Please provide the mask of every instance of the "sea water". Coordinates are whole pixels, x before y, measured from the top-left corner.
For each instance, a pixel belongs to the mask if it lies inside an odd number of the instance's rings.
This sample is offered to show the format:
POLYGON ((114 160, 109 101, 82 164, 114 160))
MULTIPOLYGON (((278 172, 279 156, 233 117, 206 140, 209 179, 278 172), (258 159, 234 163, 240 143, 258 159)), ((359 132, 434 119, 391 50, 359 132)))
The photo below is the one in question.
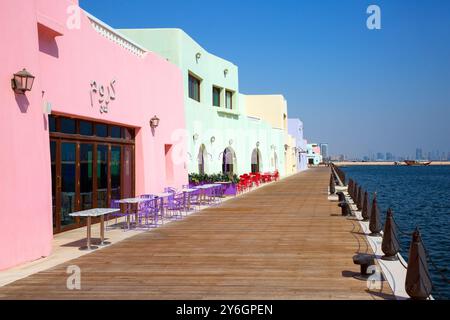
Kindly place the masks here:
MULTIPOLYGON (((382 220, 384 224, 386 210, 390 207, 394 213, 394 218, 402 231, 410 233, 418 226, 425 246, 434 262, 450 280, 450 166, 419 166, 415 167, 401 166, 350 166, 342 168, 346 174, 347 180, 351 178, 372 194, 376 192, 382 220)), ((434 298, 450 299, 450 285, 444 282, 436 269, 429 262, 429 269, 431 277, 436 288, 433 292, 434 298)), ((401 245, 401 254, 407 261, 410 242, 411 240, 409 236, 398 234, 401 245)))

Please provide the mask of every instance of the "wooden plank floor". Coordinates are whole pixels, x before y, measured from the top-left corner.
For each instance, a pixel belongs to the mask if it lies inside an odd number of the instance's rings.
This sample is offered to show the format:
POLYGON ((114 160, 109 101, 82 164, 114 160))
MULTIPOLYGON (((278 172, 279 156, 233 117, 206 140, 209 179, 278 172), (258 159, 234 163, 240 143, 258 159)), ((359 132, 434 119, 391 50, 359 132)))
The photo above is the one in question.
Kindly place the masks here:
POLYGON ((327 201, 328 168, 318 168, 301 173, 226 202, 220 206, 208 209, 147 233, 141 234, 114 245, 13 283, 0 289, 0 299, 393 299, 392 292, 385 281, 380 291, 368 292, 366 282, 356 280, 350 276, 359 270, 352 262, 352 256, 357 252, 365 252, 369 250, 364 238, 359 234, 359 223, 341 217, 337 204, 327 201), (67 268, 70 264, 81 267, 81 291, 71 291, 66 288, 67 268))

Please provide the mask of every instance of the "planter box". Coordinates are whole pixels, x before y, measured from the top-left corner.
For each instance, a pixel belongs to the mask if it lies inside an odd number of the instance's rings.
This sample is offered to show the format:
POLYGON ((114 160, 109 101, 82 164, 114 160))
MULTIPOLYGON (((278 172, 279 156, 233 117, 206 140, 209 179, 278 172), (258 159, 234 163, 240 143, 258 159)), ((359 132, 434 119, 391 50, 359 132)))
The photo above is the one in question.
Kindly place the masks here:
POLYGON ((237 185, 234 183, 232 183, 228 185, 224 193, 224 195, 231 195, 235 196, 237 193, 237 185))
MULTIPOLYGON (((237 184, 233 183, 229 183, 231 184, 228 184, 224 192, 224 195, 229 196, 233 196, 237 195, 237 184)), ((202 183, 189 183, 189 188, 195 187, 200 185, 209 184, 205 182, 200 182, 202 183)))

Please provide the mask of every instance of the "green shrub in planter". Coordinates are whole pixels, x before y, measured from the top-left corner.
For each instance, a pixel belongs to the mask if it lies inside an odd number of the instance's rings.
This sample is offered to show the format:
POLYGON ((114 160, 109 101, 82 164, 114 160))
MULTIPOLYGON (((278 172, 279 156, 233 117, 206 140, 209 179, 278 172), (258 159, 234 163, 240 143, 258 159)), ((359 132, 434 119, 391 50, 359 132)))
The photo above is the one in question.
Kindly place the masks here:
POLYGON ((209 175, 207 174, 190 173, 189 176, 189 183, 196 184, 205 183, 226 182, 230 181, 231 182, 235 184, 239 183, 239 178, 235 173, 232 177, 227 174, 219 173, 209 175))

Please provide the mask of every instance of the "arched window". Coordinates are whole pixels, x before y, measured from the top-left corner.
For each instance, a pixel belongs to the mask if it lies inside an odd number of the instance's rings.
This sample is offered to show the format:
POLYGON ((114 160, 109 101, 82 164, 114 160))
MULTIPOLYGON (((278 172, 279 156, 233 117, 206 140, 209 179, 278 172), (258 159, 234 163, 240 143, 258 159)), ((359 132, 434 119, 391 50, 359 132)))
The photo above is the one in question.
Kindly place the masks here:
POLYGON ((222 169, 223 173, 230 175, 233 175, 234 173, 236 161, 236 155, 234 151, 231 147, 229 147, 224 150, 223 155, 222 169))
POLYGON ((259 149, 260 148, 255 148, 252 153, 251 162, 251 171, 252 173, 256 173, 261 172, 262 167, 261 164, 261 153, 259 149))
POLYGON ((205 162, 207 155, 206 148, 204 144, 203 143, 200 147, 198 155, 198 170, 199 174, 205 174, 205 162))
POLYGON ((278 157, 276 152, 274 152, 274 169, 277 170, 278 170, 278 157))

